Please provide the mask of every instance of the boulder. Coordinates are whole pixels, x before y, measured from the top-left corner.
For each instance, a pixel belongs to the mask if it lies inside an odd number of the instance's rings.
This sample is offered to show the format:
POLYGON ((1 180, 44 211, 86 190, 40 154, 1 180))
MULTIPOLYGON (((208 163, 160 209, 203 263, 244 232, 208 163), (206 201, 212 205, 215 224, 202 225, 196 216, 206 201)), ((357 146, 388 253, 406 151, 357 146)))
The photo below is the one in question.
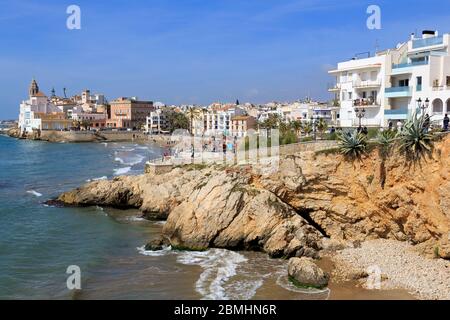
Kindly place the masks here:
POLYGON ((300 258, 290 258, 288 265, 288 274, 291 281, 297 286, 303 287, 322 288, 327 287, 329 279, 329 275, 320 268, 315 264, 313 259, 305 257, 300 258))
POLYGON ((446 237, 444 237, 438 244, 437 249, 437 253, 440 258, 450 260, 450 239, 449 239, 446 237))
POLYGON ((168 240, 164 237, 162 236, 158 236, 160 237, 155 238, 145 245, 145 250, 148 251, 158 251, 163 249, 170 244, 168 240))

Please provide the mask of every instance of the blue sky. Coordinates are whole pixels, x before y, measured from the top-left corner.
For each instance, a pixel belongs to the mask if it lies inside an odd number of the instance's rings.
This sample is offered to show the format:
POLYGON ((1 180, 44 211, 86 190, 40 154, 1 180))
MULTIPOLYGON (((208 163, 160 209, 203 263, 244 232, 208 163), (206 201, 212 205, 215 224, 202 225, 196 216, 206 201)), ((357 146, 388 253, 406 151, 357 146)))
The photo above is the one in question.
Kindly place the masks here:
POLYGON ((85 88, 106 94, 110 100, 119 96, 133 96, 173 104, 187 103, 208 104, 215 101, 263 102, 302 99, 308 94, 323 100, 330 99, 326 85, 332 82, 326 71, 338 62, 353 57, 357 52, 374 51, 377 40, 381 49, 388 48, 408 39, 411 32, 424 29, 437 29, 441 32, 450 32, 450 1, 397 1, 267 0, 155 0, 145 1, 131 0, 87 1, 35 0, 0 0, 0 119, 17 117, 19 101, 27 98, 28 85, 34 75, 43 91, 48 94, 53 86, 60 95, 64 86, 71 96, 85 88), (367 7, 372 4, 381 6, 382 30, 370 30, 366 28, 367 7), (71 3, 81 7, 81 30, 67 30, 66 25, 66 9, 71 3))

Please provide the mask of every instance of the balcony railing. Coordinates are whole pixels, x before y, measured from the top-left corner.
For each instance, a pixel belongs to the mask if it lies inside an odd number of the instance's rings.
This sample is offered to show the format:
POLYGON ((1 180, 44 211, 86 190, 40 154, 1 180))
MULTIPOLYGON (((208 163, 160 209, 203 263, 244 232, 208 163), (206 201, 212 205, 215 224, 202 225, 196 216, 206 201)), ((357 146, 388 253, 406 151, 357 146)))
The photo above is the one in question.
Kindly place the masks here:
POLYGON ((393 109, 389 110, 384 110, 384 112, 386 116, 391 115, 407 115, 408 113, 408 109, 393 109))
POLYGON ((423 61, 419 61, 407 63, 397 64, 393 64, 392 67, 393 69, 406 68, 417 66, 427 65, 428 63, 429 62, 425 60, 423 61))
POLYGON ((414 49, 431 46, 444 44, 443 43, 443 37, 442 36, 436 37, 414 40, 412 45, 414 49))
POLYGON ((386 88, 385 91, 387 93, 396 93, 411 92, 411 87, 407 86, 401 86, 399 87, 394 87, 386 88))
POLYGON ((433 86, 432 89, 434 91, 441 91, 450 90, 450 85, 446 85, 444 86, 433 86))
POLYGON ((335 83, 337 84, 329 84, 328 87, 328 91, 336 91, 340 90, 341 86, 341 84, 339 83, 335 83))
POLYGON ((360 88, 373 87, 377 87, 381 86, 381 81, 379 80, 370 80, 366 81, 356 81, 353 83, 353 87, 360 88))
POLYGON ((377 101, 372 98, 367 98, 363 99, 357 99, 353 101, 353 105, 356 107, 362 107, 360 106, 369 107, 376 107, 380 105, 377 101))

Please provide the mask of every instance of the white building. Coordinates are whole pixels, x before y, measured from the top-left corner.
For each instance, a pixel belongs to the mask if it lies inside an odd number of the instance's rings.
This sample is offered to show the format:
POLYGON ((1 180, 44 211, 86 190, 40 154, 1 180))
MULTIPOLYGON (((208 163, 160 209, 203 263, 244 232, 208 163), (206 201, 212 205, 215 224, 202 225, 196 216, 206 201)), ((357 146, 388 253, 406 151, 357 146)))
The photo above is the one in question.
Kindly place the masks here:
POLYGON ((328 72, 337 77, 336 85, 328 91, 335 93, 340 103, 339 120, 341 127, 359 126, 358 114, 365 114, 361 121, 362 126, 387 126, 390 121, 404 120, 418 108, 417 100, 430 101, 425 112, 431 116, 431 120, 437 122, 442 121, 444 114, 450 112, 450 61, 449 34, 440 35, 434 31, 424 31, 419 39, 413 33, 409 41, 398 45, 397 48, 378 53, 376 56, 363 59, 355 59, 338 64, 338 69, 328 72))
POLYGON ((29 89, 29 99, 24 101, 20 105, 20 109, 18 126, 21 132, 31 132, 34 130, 41 129, 41 121, 40 117, 36 116, 35 117, 35 113, 44 113, 46 114, 60 111, 59 109, 49 101, 46 95, 40 91, 37 82, 33 79, 29 89))
POLYGON ((167 127, 168 125, 165 113, 162 109, 158 109, 156 110, 151 112, 150 114, 151 115, 146 118, 146 124, 145 129, 146 133, 153 134, 155 133, 158 134, 162 133, 167 132, 167 127))
POLYGON ((238 116, 245 115, 246 113, 244 109, 238 106, 234 105, 219 105, 215 104, 200 115, 199 119, 193 121, 193 131, 194 135, 202 135, 215 136, 220 135, 231 136, 231 121, 233 117, 238 116))

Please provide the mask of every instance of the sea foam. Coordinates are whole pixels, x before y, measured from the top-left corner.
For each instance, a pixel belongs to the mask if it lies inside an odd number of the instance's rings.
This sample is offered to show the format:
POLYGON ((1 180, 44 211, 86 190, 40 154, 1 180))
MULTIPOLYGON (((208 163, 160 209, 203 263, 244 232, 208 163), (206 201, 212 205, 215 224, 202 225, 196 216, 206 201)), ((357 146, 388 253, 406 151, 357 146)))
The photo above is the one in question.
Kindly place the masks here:
POLYGON ((123 175, 127 173, 131 170, 131 167, 124 167, 122 168, 114 169, 114 175, 123 175))
POLYGON ((37 192, 34 190, 30 190, 26 192, 30 194, 31 194, 37 197, 41 197, 42 195, 41 193, 37 192))
MULTIPOLYGON (((240 264, 248 260, 241 254, 227 250, 219 249, 212 249, 204 252, 185 252, 178 257, 177 262, 188 265, 200 265, 204 270, 200 276, 196 283, 196 291, 202 295, 203 299, 222 300, 237 299, 229 290, 233 284, 227 284, 228 281, 237 274, 236 270, 240 264)), ((256 290, 255 287, 262 285, 262 281, 260 280, 250 288, 251 293, 246 298, 251 298, 256 290)))

